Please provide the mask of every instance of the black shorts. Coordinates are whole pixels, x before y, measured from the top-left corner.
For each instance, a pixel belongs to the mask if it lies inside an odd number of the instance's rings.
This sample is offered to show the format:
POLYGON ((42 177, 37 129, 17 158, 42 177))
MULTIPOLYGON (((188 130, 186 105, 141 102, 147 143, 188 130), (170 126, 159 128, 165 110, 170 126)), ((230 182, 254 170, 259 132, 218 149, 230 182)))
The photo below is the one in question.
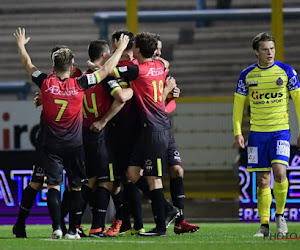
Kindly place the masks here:
POLYGON ((106 136, 106 139, 109 151, 112 156, 113 164, 114 164, 117 176, 126 176, 126 172, 128 167, 130 163, 130 156, 134 148, 135 143, 138 135, 138 127, 134 125, 126 128, 121 126, 121 124, 117 125, 112 123, 108 129, 108 132, 106 136))
POLYGON ((144 176, 158 176, 160 177, 166 174, 168 165, 171 160, 173 165, 173 156, 175 151, 177 151, 177 147, 174 139, 171 133, 170 129, 165 130, 161 131, 153 131, 147 127, 142 129, 137 141, 130 159, 130 166, 141 166, 144 170, 144 176))
POLYGON ((114 181, 116 177, 114 166, 111 159, 110 155, 107 149, 105 138, 106 130, 103 130, 99 133, 95 133, 84 127, 83 132, 83 137, 85 156, 86 172, 88 178, 97 177, 100 182, 114 181))
POLYGON ((83 185, 86 181, 83 146, 76 147, 70 147, 66 148, 56 149, 43 148, 42 153, 42 167, 44 171, 47 178, 45 182, 49 185, 61 185, 63 180, 63 169, 65 169, 68 179, 68 183, 73 187, 78 187, 83 185))
POLYGON ((168 153, 168 167, 169 167, 176 165, 180 165, 181 167, 181 160, 180 153, 179 153, 177 145, 173 134, 171 134, 171 138, 169 142, 168 153))
POLYGON ((43 184, 45 180, 45 173, 42 167, 42 136, 41 129, 38 134, 38 136, 36 142, 35 159, 35 165, 33 165, 33 172, 31 178, 31 182, 33 182, 43 184))
POLYGON ((43 184, 45 179, 45 173, 41 166, 40 166, 36 164, 36 165, 33 166, 33 172, 31 178, 31 180, 29 181, 33 182, 43 184))

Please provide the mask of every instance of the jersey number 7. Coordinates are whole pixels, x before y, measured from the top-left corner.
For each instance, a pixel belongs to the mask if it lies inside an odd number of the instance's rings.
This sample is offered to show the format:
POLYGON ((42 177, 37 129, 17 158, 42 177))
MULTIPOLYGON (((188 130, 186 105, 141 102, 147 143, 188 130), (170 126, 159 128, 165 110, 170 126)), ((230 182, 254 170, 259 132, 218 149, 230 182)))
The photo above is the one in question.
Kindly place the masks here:
POLYGON ((60 104, 62 105, 58 114, 55 120, 56 121, 60 121, 61 118, 68 104, 68 101, 64 100, 56 99, 54 99, 54 103, 56 104, 60 104))

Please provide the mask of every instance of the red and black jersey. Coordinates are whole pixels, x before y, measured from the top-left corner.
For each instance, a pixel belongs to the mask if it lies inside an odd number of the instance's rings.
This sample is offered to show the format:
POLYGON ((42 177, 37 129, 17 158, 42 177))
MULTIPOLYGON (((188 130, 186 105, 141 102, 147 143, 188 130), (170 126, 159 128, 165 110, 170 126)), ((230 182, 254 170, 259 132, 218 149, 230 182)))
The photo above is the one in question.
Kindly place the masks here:
MULTIPOLYGON (((94 86, 86 90, 83 100, 83 115, 84 119, 83 121, 83 125, 88 128, 95 122, 101 119, 101 118, 109 109, 113 101, 113 97, 112 96, 117 89, 122 89, 118 83, 114 78, 110 77, 106 77, 101 83, 94 86)), ((93 72, 88 70, 83 74, 88 74, 93 72)))
POLYGON ((167 114, 165 110, 165 103, 163 95, 163 90, 165 85, 166 77, 168 73, 168 69, 165 66, 162 61, 158 60, 152 60, 139 65, 127 66, 119 67, 118 70, 120 77, 124 77, 130 80, 134 90, 136 100, 137 100, 138 109, 140 114, 141 122, 146 124, 154 130, 162 130, 170 128, 170 121, 167 114))
POLYGON ((42 95, 43 105, 43 124, 44 128, 43 145, 57 148, 61 147, 76 146, 82 145, 82 104, 84 92, 92 84, 96 84, 97 81, 95 77, 91 75, 84 75, 78 78, 73 78, 59 79, 53 72, 48 76, 39 71, 37 71, 32 74, 32 80, 40 87, 42 95))

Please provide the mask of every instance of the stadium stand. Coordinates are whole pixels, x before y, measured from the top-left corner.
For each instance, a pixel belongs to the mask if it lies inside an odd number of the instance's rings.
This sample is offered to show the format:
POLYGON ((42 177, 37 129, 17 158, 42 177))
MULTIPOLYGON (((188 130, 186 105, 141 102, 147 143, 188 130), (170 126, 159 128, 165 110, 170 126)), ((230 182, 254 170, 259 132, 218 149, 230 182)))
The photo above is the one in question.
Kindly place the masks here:
MULTIPOLYGON (((195 22, 167 23, 154 24, 144 23, 139 24, 140 30, 149 30, 162 35, 165 57, 171 61, 173 74, 182 87, 182 95, 186 96, 213 95, 232 95, 232 87, 235 82, 240 69, 253 61, 250 49, 247 45, 256 32, 270 30, 270 22, 266 20, 256 21, 221 21, 209 22, 206 27, 196 27, 195 22)), ((51 1, 40 1, 36 0, 24 1, 3 0, 0 9, 1 60, 0 67, 1 81, 19 81, 27 78, 23 71, 11 72, 12 68, 19 63, 13 41, 12 33, 17 26, 25 26, 32 40, 29 50, 36 64, 43 70, 48 70, 51 64, 47 52, 55 45, 60 43, 68 45, 75 52, 77 61, 81 68, 85 68, 86 54, 86 46, 90 40, 98 38, 99 34, 99 29, 92 17, 95 11, 118 10, 125 10, 126 2, 121 0, 111 1, 90 1, 86 2, 77 0, 73 1, 68 0, 62 1, 55 0, 51 1)), ((170 10, 195 9, 197 0, 177 1, 139 0, 139 10, 170 10)), ((293 65, 296 69, 300 66, 295 57, 296 42, 300 32, 296 29, 300 20, 288 20, 285 24, 286 63, 293 65)), ((261 8, 270 7, 270 2, 266 0, 259 1, 255 0, 249 1, 231 0, 231 8, 261 8)), ((284 2, 284 7, 290 7, 297 6, 297 0, 288 0, 284 2)), ((109 28, 109 32, 124 26, 123 24, 112 24, 109 28)), ((216 0, 207 2, 207 8, 216 8, 216 0)), ((36 86, 32 86, 32 93, 36 91, 36 86)))
MULTIPOLYGON (((236 80, 239 70, 253 61, 253 57, 240 56, 252 53, 247 45, 252 37, 257 31, 270 30, 269 20, 254 21, 222 21, 210 22, 207 27, 196 27, 195 22, 181 23, 172 23, 171 29, 167 23, 155 24, 140 24, 140 30, 149 30, 162 35, 166 57, 171 59, 173 73, 182 88, 182 94, 186 96, 195 95, 231 95, 233 84, 236 80)), ((18 81, 26 79, 23 71, 10 71, 18 62, 13 41, 12 33, 16 27, 23 26, 27 28, 28 34, 33 38, 29 50, 36 64, 40 66, 42 70, 48 70, 50 63, 47 52, 55 45, 59 43, 67 44, 76 54, 77 61, 81 68, 85 68, 86 54, 86 47, 89 41, 98 37, 99 30, 92 17, 95 11, 116 10, 125 10, 126 2, 121 0, 111 1, 72 1, 68 0, 62 1, 55 0, 51 1, 40 1, 36 0, 24 1, 16 1, 3 0, 0 9, 1 60, 0 67, 1 81, 18 81)), ((197 0, 177 1, 139 0, 139 10, 195 9, 197 0)), ((297 69, 300 66, 293 57, 299 32, 296 28, 299 22, 292 20, 285 23, 286 61, 297 69)), ((258 1, 248 1, 232 0, 231 8, 256 8, 269 7, 270 3, 266 0, 258 1)), ((284 7, 290 7, 297 6, 297 0, 288 0, 284 2, 284 7)), ((125 26, 122 24, 113 24, 109 27, 110 31, 125 26)), ((207 1, 207 8, 215 8, 217 1, 207 1)), ((32 93, 37 89, 33 86, 32 93)))

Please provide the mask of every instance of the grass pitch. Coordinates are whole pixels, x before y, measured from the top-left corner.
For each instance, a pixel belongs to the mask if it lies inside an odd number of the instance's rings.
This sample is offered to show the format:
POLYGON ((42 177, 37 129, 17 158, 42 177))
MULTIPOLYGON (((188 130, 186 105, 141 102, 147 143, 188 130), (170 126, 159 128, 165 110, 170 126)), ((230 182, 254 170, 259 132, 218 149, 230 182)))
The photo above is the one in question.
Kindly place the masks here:
MULTIPOLYGON (((0 226, 0 250, 14 250, 18 249, 25 250, 41 249, 74 250, 86 250, 99 249, 104 250, 108 249, 111 250, 115 249, 122 250, 145 250, 149 249, 154 250, 161 250, 170 249, 174 250, 209 249, 249 249, 254 250, 282 249, 286 250, 291 249, 300 249, 300 227, 300 223, 288 223, 289 231, 294 233, 292 237, 298 236, 299 239, 288 239, 274 240, 251 237, 259 229, 259 224, 255 223, 251 224, 235 223, 201 223, 199 232, 177 235, 173 234, 173 225, 169 226, 169 237, 140 237, 136 236, 128 237, 100 238, 83 238, 79 240, 68 240, 64 239, 58 240, 50 240, 51 229, 51 225, 31 225, 27 226, 27 239, 16 239, 12 232, 12 226, 0 226)), ((271 232, 275 233, 275 224, 271 222, 271 232)), ((153 228, 153 224, 145 224, 146 230, 153 228)), ((89 229, 89 225, 84 225, 84 228, 89 229)))

